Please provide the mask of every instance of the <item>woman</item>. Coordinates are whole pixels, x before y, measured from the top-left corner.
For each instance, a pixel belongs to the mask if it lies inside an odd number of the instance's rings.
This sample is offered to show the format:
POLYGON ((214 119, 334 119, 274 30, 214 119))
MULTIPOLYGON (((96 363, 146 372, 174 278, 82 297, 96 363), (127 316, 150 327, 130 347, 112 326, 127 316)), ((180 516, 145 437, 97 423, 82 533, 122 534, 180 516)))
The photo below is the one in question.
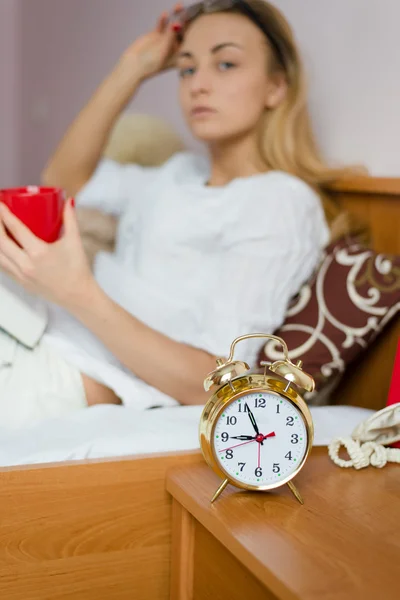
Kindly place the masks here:
MULTIPOLYGON (((215 355, 225 355, 234 336, 257 330, 272 331, 282 323, 288 302, 316 267, 329 235, 318 192, 322 183, 338 175, 324 166, 313 143, 307 112, 302 67, 289 25, 277 9, 262 0, 219 0, 197 4, 185 10, 177 6, 171 19, 162 14, 155 30, 137 40, 125 53, 72 125, 43 173, 44 184, 62 187, 82 205, 98 207, 120 217, 116 254, 98 256, 93 278, 83 252, 72 201, 65 207, 63 239, 50 246, 39 240, 2 206, 0 213, 0 266, 22 285, 50 301, 51 317, 47 333, 33 352, 17 347, 12 365, 0 370, 0 396, 8 407, 18 391, 25 399, 25 408, 11 418, 13 424, 102 402, 120 402, 140 409, 156 405, 204 403, 203 378, 215 365, 215 355), (191 131, 208 148, 208 159, 180 153, 157 169, 118 165, 100 158, 114 122, 143 81, 172 66, 180 73, 180 104, 191 131), (20 247, 4 234, 6 227, 20 243, 20 247)), ((254 341, 244 348, 244 358, 253 364, 259 347, 254 341)))

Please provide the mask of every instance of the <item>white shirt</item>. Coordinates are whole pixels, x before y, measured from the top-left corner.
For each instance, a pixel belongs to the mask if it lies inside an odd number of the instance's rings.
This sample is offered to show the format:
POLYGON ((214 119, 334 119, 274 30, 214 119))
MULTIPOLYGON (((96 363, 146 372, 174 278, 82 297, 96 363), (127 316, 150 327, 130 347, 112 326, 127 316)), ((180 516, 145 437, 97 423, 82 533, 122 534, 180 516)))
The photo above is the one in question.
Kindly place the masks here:
MULTIPOLYGON (((160 168, 147 168, 134 165, 122 166, 109 160, 103 160, 93 176, 77 197, 80 206, 94 207, 120 217, 115 254, 100 253, 95 260, 94 275, 104 291, 133 315, 151 327, 175 340, 203 349, 217 356, 228 356, 231 341, 237 336, 253 332, 271 333, 282 324, 289 300, 310 276, 318 263, 329 234, 318 195, 300 179, 279 171, 235 179, 223 187, 206 187, 210 165, 205 158, 186 153, 176 155, 160 168)), ((175 404, 173 400, 132 375, 89 331, 58 307, 51 307, 50 323, 45 339, 54 345, 83 372, 113 389, 125 403, 140 408, 156 405, 175 404)), ((261 342, 253 341, 238 346, 238 356, 251 364, 255 363, 261 342)))

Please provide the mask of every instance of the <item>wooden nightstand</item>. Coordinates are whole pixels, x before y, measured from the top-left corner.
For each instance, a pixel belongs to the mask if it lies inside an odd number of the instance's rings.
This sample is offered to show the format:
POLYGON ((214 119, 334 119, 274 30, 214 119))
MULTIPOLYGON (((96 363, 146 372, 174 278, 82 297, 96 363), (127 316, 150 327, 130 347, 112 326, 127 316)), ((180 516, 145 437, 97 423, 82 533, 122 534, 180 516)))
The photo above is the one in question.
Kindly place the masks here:
POLYGON ((168 473, 167 489, 173 498, 173 531, 171 589, 171 600, 246 600, 250 598, 295 600, 397 600, 400 596, 400 584, 398 573, 400 562, 400 465, 389 465, 381 470, 371 467, 361 471, 340 469, 330 461, 326 448, 316 448, 296 481, 305 501, 304 507, 297 503, 286 487, 269 494, 242 492, 229 486, 213 506, 209 502, 220 481, 205 464, 174 469, 168 473))

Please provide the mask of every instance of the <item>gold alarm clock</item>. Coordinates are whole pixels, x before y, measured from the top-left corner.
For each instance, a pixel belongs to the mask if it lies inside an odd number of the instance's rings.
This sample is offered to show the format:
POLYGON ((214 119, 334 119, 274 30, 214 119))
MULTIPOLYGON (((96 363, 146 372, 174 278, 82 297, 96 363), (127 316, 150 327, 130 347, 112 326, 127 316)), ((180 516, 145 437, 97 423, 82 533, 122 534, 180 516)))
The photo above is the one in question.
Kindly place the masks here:
POLYGON ((210 502, 215 501, 229 483, 244 490, 268 491, 287 484, 299 502, 303 505, 303 500, 292 480, 303 468, 312 446, 314 430, 311 413, 300 392, 314 390, 315 384, 313 378, 302 370, 302 362, 292 363, 289 358, 287 345, 281 337, 265 334, 249 334, 237 338, 232 342, 228 359, 217 359, 217 368, 205 378, 204 387, 206 391, 216 388, 203 410, 200 422, 200 446, 206 462, 223 481, 210 502), (243 340, 253 338, 268 338, 282 345, 284 358, 272 363, 263 363, 264 373, 252 373, 246 363, 233 360, 236 345, 243 340))

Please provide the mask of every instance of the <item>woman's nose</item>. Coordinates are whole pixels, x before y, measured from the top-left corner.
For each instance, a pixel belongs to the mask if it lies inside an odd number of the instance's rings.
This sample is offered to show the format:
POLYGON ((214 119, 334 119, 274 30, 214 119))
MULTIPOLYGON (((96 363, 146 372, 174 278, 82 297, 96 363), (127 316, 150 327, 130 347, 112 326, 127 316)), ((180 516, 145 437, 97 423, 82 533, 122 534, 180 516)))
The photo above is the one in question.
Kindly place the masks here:
POLYGON ((194 96, 211 93, 212 85, 212 79, 210 73, 205 69, 198 69, 194 75, 191 80, 191 94, 194 96))

